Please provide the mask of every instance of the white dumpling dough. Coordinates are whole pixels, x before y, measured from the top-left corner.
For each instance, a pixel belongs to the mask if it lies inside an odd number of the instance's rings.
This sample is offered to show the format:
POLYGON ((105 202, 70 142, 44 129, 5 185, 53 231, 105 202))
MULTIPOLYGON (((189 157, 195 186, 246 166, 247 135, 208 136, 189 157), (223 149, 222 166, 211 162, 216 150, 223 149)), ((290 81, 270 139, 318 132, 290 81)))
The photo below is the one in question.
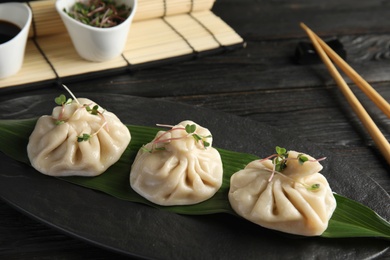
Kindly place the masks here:
POLYGON ((98 110, 102 115, 96 115, 92 114, 83 106, 84 104, 92 108, 98 104, 88 99, 82 98, 78 98, 79 105, 75 100, 70 104, 55 107, 52 112, 52 116, 46 115, 39 118, 33 131, 29 138, 27 149, 29 159, 33 167, 40 172, 47 175, 56 176, 69 176, 73 175, 84 176, 96 176, 102 173, 119 159, 130 142, 131 136, 127 127, 120 121, 116 115, 99 107, 98 110), (84 134, 92 135, 88 141, 77 142, 78 137, 84 134), (56 124, 57 119, 64 122, 60 124, 56 124))
MULTIPOLYGON (((232 207, 237 214, 252 222, 264 227, 288 233, 306 236, 317 236, 322 234, 326 230, 329 221, 336 207, 336 201, 326 179, 322 174, 318 173, 322 168, 320 162, 306 162, 302 165, 296 160, 287 160, 287 168, 282 171, 283 175, 276 173, 269 182, 273 166, 272 160, 261 161, 257 160, 250 163, 242 170, 232 175, 230 182, 229 200, 232 207), (319 188, 315 190, 307 189, 314 184, 320 184, 319 188)), ((288 151, 289 158, 296 158, 299 154, 294 151, 288 151)), ((306 155, 311 160, 315 158, 306 155)))
MULTIPOLYGON (((183 130, 172 130, 168 131, 159 131, 153 141, 144 146, 149 150, 156 146, 152 143, 156 140, 175 138, 174 140, 157 144, 157 147, 164 147, 164 150, 153 150, 153 152, 149 152, 141 148, 138 153, 132 166, 130 177, 130 182, 131 186, 135 191, 148 200, 156 204, 165 206, 172 205, 186 205, 199 203, 210 198, 218 191, 222 184, 223 172, 222 161, 219 152, 211 146, 212 142, 212 137, 204 139, 211 145, 205 148, 201 142, 196 142, 193 136, 187 136, 187 132, 183 130)), ((210 136, 211 134, 209 130, 198 125, 191 121, 184 121, 172 128, 185 128, 185 126, 195 124, 196 128, 195 133, 201 136, 210 136)))

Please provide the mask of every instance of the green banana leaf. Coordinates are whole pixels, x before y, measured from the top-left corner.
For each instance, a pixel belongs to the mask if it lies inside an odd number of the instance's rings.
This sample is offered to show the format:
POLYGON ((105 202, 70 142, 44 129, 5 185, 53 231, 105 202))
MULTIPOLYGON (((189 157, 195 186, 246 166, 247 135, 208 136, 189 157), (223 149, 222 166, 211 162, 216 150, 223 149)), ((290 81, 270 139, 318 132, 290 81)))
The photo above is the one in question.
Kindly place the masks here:
MULTIPOLYGON (((165 207, 156 205, 148 201, 132 190, 129 184, 129 174, 132 162, 141 146, 151 141, 159 129, 150 127, 127 125, 132 135, 131 143, 122 156, 119 161, 109 168, 106 172, 99 176, 91 178, 83 177, 61 177, 59 179, 88 188, 101 191, 119 199, 145 204, 175 213, 195 215, 201 215, 219 213, 235 214, 230 206, 227 195, 228 193, 230 176, 234 173, 243 168, 250 162, 258 158, 253 155, 230 151, 217 148, 221 155, 224 167, 224 177, 221 189, 210 199, 204 202, 193 205, 183 206, 173 206, 165 207)), ((390 223, 382 218, 372 210, 365 206, 357 202, 337 194, 334 195, 337 201, 337 207, 330 221, 327 229, 321 237, 334 238, 359 237, 374 237, 390 239, 390 223)), ((36 119, 25 119, 23 120, 0 120, 0 151, 18 161, 29 164, 26 149, 29 137, 36 123, 36 119)))

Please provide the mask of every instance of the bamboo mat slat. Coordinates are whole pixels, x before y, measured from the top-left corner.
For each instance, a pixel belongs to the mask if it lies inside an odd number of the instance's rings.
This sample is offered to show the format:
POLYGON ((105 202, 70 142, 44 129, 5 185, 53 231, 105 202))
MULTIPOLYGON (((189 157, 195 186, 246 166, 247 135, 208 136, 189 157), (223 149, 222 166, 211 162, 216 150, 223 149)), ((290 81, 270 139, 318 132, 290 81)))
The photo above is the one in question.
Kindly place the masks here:
POLYGON ((167 59, 173 57, 190 54, 193 51, 187 43, 161 19, 156 19, 154 20, 149 20, 142 22, 135 23, 133 28, 131 28, 129 39, 127 42, 125 50, 123 54, 130 63, 131 64, 137 64, 151 62, 157 60, 167 59))
POLYGON ((165 20, 177 30, 188 42, 192 46, 194 50, 198 52, 205 51, 211 49, 217 48, 220 46, 218 42, 202 24, 198 20, 194 19, 188 14, 181 14, 183 15, 178 15, 164 18, 165 20))
MULTIPOLYGON (((215 1, 213 0, 139 0, 137 11, 133 19, 134 22, 156 18, 160 18, 164 16, 168 16, 190 12, 192 10, 193 12, 207 10, 211 10, 212 7, 215 1)), ((59 15, 55 9, 55 0, 43 0, 41 1, 34 1, 28 2, 34 15, 35 25, 35 35, 40 36, 56 34, 62 33, 66 33, 66 29, 61 20, 59 15)), ((33 27, 30 30, 30 37, 34 36, 33 27)))
POLYGON ((55 78, 55 74, 38 50, 35 45, 32 41, 28 41, 26 48, 26 52, 30 55, 25 55, 24 62, 20 71, 15 75, 4 79, 0 79, 0 86, 8 86, 19 85, 24 84, 30 82, 35 82, 47 80, 55 78))
POLYGON ((66 33, 66 29, 60 17, 55 8, 55 0, 46 0, 42 1, 38 1, 28 2, 33 14, 34 20, 34 26, 31 26, 29 36, 32 37, 35 35, 38 36, 42 36, 55 34, 66 33), (34 31, 35 28, 35 33, 34 31))
POLYGON ((73 46, 70 38, 68 34, 60 34, 62 35, 49 36, 38 40, 38 42, 53 66, 59 77, 65 77, 80 74, 80 72, 85 73, 95 72, 110 69, 124 67, 128 64, 126 62, 123 58, 119 57, 113 59, 108 62, 89 62, 84 60, 80 58, 73 46))
POLYGON ((228 25, 211 11, 214 0, 139 0, 138 10, 131 28, 125 48, 121 56, 106 62, 90 62, 83 59, 78 55, 64 26, 54 6, 55 0, 29 2, 34 14, 34 25, 31 29, 25 55, 25 59, 22 68, 16 75, 0 80, 0 89, 10 89, 10 87, 37 85, 41 82, 63 82, 74 77, 83 78, 99 76, 105 73, 120 72, 139 67, 149 67, 182 59, 195 57, 199 54, 222 51, 226 49, 243 47, 243 39, 228 25))
POLYGON ((208 12, 201 12, 197 13, 193 13, 192 15, 196 18, 200 20, 206 27, 206 24, 209 31, 210 31, 212 35, 214 35, 221 45, 226 46, 234 44, 237 42, 243 41, 241 37, 230 27, 226 25, 226 24, 220 17, 216 16, 212 13, 208 12))

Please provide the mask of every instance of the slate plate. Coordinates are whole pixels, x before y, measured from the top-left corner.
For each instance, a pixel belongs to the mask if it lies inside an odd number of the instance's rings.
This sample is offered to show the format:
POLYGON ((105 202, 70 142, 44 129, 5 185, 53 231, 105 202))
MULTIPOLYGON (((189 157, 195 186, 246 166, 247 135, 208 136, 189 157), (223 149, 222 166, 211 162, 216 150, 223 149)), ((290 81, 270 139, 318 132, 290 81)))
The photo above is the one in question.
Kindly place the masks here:
MULTIPOLYGON (((224 214, 200 216, 189 216, 176 214, 134 203, 123 201, 99 192, 80 187, 39 173, 29 166, 19 163, 0 153, 0 197, 24 213, 65 233, 102 247, 134 257, 154 259, 326 259, 355 259, 370 258, 379 255, 388 249, 389 245, 387 241, 372 238, 351 239, 300 238, 265 229, 241 219, 224 214)), ((106 109, 117 114, 123 123, 138 125, 153 126, 157 123, 174 124, 186 119, 190 119, 208 128, 213 134, 215 147, 253 154, 263 157, 273 153, 276 145, 304 152, 316 157, 327 156, 322 173, 327 177, 333 190, 338 193, 360 202, 373 209, 386 219, 390 219, 389 195, 370 178, 346 162, 334 157, 327 151, 305 141, 255 121, 230 115, 180 104, 130 96, 89 94, 77 93, 79 97, 90 98, 106 109)), ((29 118, 52 113, 54 95, 42 95, 22 97, 0 103, 0 118, 29 118)))

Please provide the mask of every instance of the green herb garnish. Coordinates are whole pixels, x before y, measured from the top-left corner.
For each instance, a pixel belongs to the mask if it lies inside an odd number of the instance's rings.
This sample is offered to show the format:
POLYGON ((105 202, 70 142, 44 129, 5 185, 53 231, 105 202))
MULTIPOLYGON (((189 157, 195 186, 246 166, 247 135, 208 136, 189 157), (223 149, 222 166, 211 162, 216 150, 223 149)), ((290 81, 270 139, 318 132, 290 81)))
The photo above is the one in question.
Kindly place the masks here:
POLYGON ((320 184, 318 183, 316 184, 314 184, 307 188, 309 190, 314 191, 319 189, 320 188, 320 184))
POLYGON ((55 98, 55 103, 58 105, 66 105, 72 103, 73 99, 72 101, 72 98, 70 98, 66 99, 66 96, 63 94, 61 94, 61 95, 55 98))
POLYGON ((185 128, 186 132, 190 134, 194 133, 196 129, 196 125, 194 124, 191 125, 187 124, 185 128))
POLYGON ((131 10, 132 9, 123 4, 118 6, 113 0, 90 0, 84 1, 76 2, 72 8, 68 12, 65 8, 63 11, 76 20, 88 25, 95 27, 103 28, 107 28, 115 26, 123 22, 130 14, 131 10))
POLYGON ((299 162, 301 165, 309 160, 308 157, 302 154, 299 154, 297 158, 299 162))
POLYGON ((68 118, 71 118, 75 113, 77 111, 85 108, 87 112, 88 112, 93 115, 97 115, 101 117, 103 123, 99 129, 94 133, 90 134, 83 133, 82 135, 77 137, 77 142, 80 142, 87 141, 92 137, 100 132, 103 127, 107 127, 107 131, 108 129, 107 122, 103 114, 104 112, 98 112, 99 106, 95 104, 92 108, 88 105, 87 104, 81 105, 73 93, 64 85, 63 86, 68 92, 72 97, 67 99, 65 95, 63 94, 55 98, 55 103, 61 106, 62 106, 61 112, 60 113, 58 117, 55 121, 55 125, 60 125, 66 122, 66 121, 62 119, 64 114, 65 109, 65 105, 71 104, 74 100, 78 105, 78 106, 77 110, 68 118))
POLYGON ((91 135, 85 133, 83 134, 82 135, 77 137, 77 142, 79 142, 88 141, 91 137, 91 135))
MULTIPOLYGON (((270 182, 272 179, 275 173, 277 173, 283 176, 296 182, 298 182, 297 181, 287 176, 282 173, 284 169, 286 169, 288 166, 287 162, 290 160, 298 160, 299 164, 302 165, 306 162, 317 162, 321 160, 324 160, 326 158, 322 158, 315 160, 309 160, 309 158, 303 154, 299 154, 296 158, 289 158, 289 155, 286 149, 278 146, 275 147, 276 153, 266 158, 261 160, 262 161, 269 159, 272 159, 272 162, 274 167, 271 172, 271 175, 268 181, 270 182)), ((303 185, 309 190, 312 191, 318 190, 320 188, 320 184, 317 183, 312 185, 308 185, 301 183, 303 185)))
POLYGON ((98 108, 100 107, 97 105, 93 106, 92 110, 90 107, 91 106, 85 105, 87 111, 93 115, 98 115, 99 113, 98 108))
POLYGON ((141 147, 142 150, 148 152, 158 151, 165 150, 165 147, 157 147, 155 146, 159 143, 167 143, 174 140, 177 140, 191 136, 194 138, 195 142, 200 143, 202 144, 203 148, 207 149, 206 148, 211 146, 211 143, 206 141, 207 138, 211 138, 212 136, 213 135, 203 136, 199 135, 195 133, 196 129, 196 125, 194 124, 188 124, 184 127, 176 127, 169 125, 156 124, 159 126, 168 127, 172 127, 172 128, 161 135, 152 142, 152 149, 149 149, 144 146, 141 147), (169 138, 163 139, 163 136, 175 130, 183 130, 188 134, 186 135, 181 137, 173 138, 169 138))
POLYGON ((62 118, 65 108, 65 105, 71 104, 73 101, 73 99, 72 98, 68 98, 68 100, 64 94, 61 94, 61 95, 55 98, 55 103, 60 106, 62 106, 61 110, 61 114, 60 112, 59 117, 55 122, 56 125, 60 125, 64 123, 66 121, 62 120, 62 118))
POLYGON ((106 120, 100 127, 97 131, 91 134, 84 133, 80 136, 77 137, 77 142, 81 142, 90 140, 93 136, 95 136, 106 126, 107 122, 106 120))
POLYGON ((187 133, 192 135, 196 142, 201 142, 205 148, 210 146, 210 143, 204 140, 207 138, 211 138, 212 137, 211 135, 207 136, 201 136, 195 133, 196 129, 196 125, 194 124, 191 125, 187 124, 185 128, 185 129, 187 133))
POLYGON ((276 171, 281 172, 287 167, 286 160, 287 162, 288 155, 287 150, 278 146, 277 145, 275 149, 276 151, 276 155, 274 159, 273 158, 273 163, 276 171))

